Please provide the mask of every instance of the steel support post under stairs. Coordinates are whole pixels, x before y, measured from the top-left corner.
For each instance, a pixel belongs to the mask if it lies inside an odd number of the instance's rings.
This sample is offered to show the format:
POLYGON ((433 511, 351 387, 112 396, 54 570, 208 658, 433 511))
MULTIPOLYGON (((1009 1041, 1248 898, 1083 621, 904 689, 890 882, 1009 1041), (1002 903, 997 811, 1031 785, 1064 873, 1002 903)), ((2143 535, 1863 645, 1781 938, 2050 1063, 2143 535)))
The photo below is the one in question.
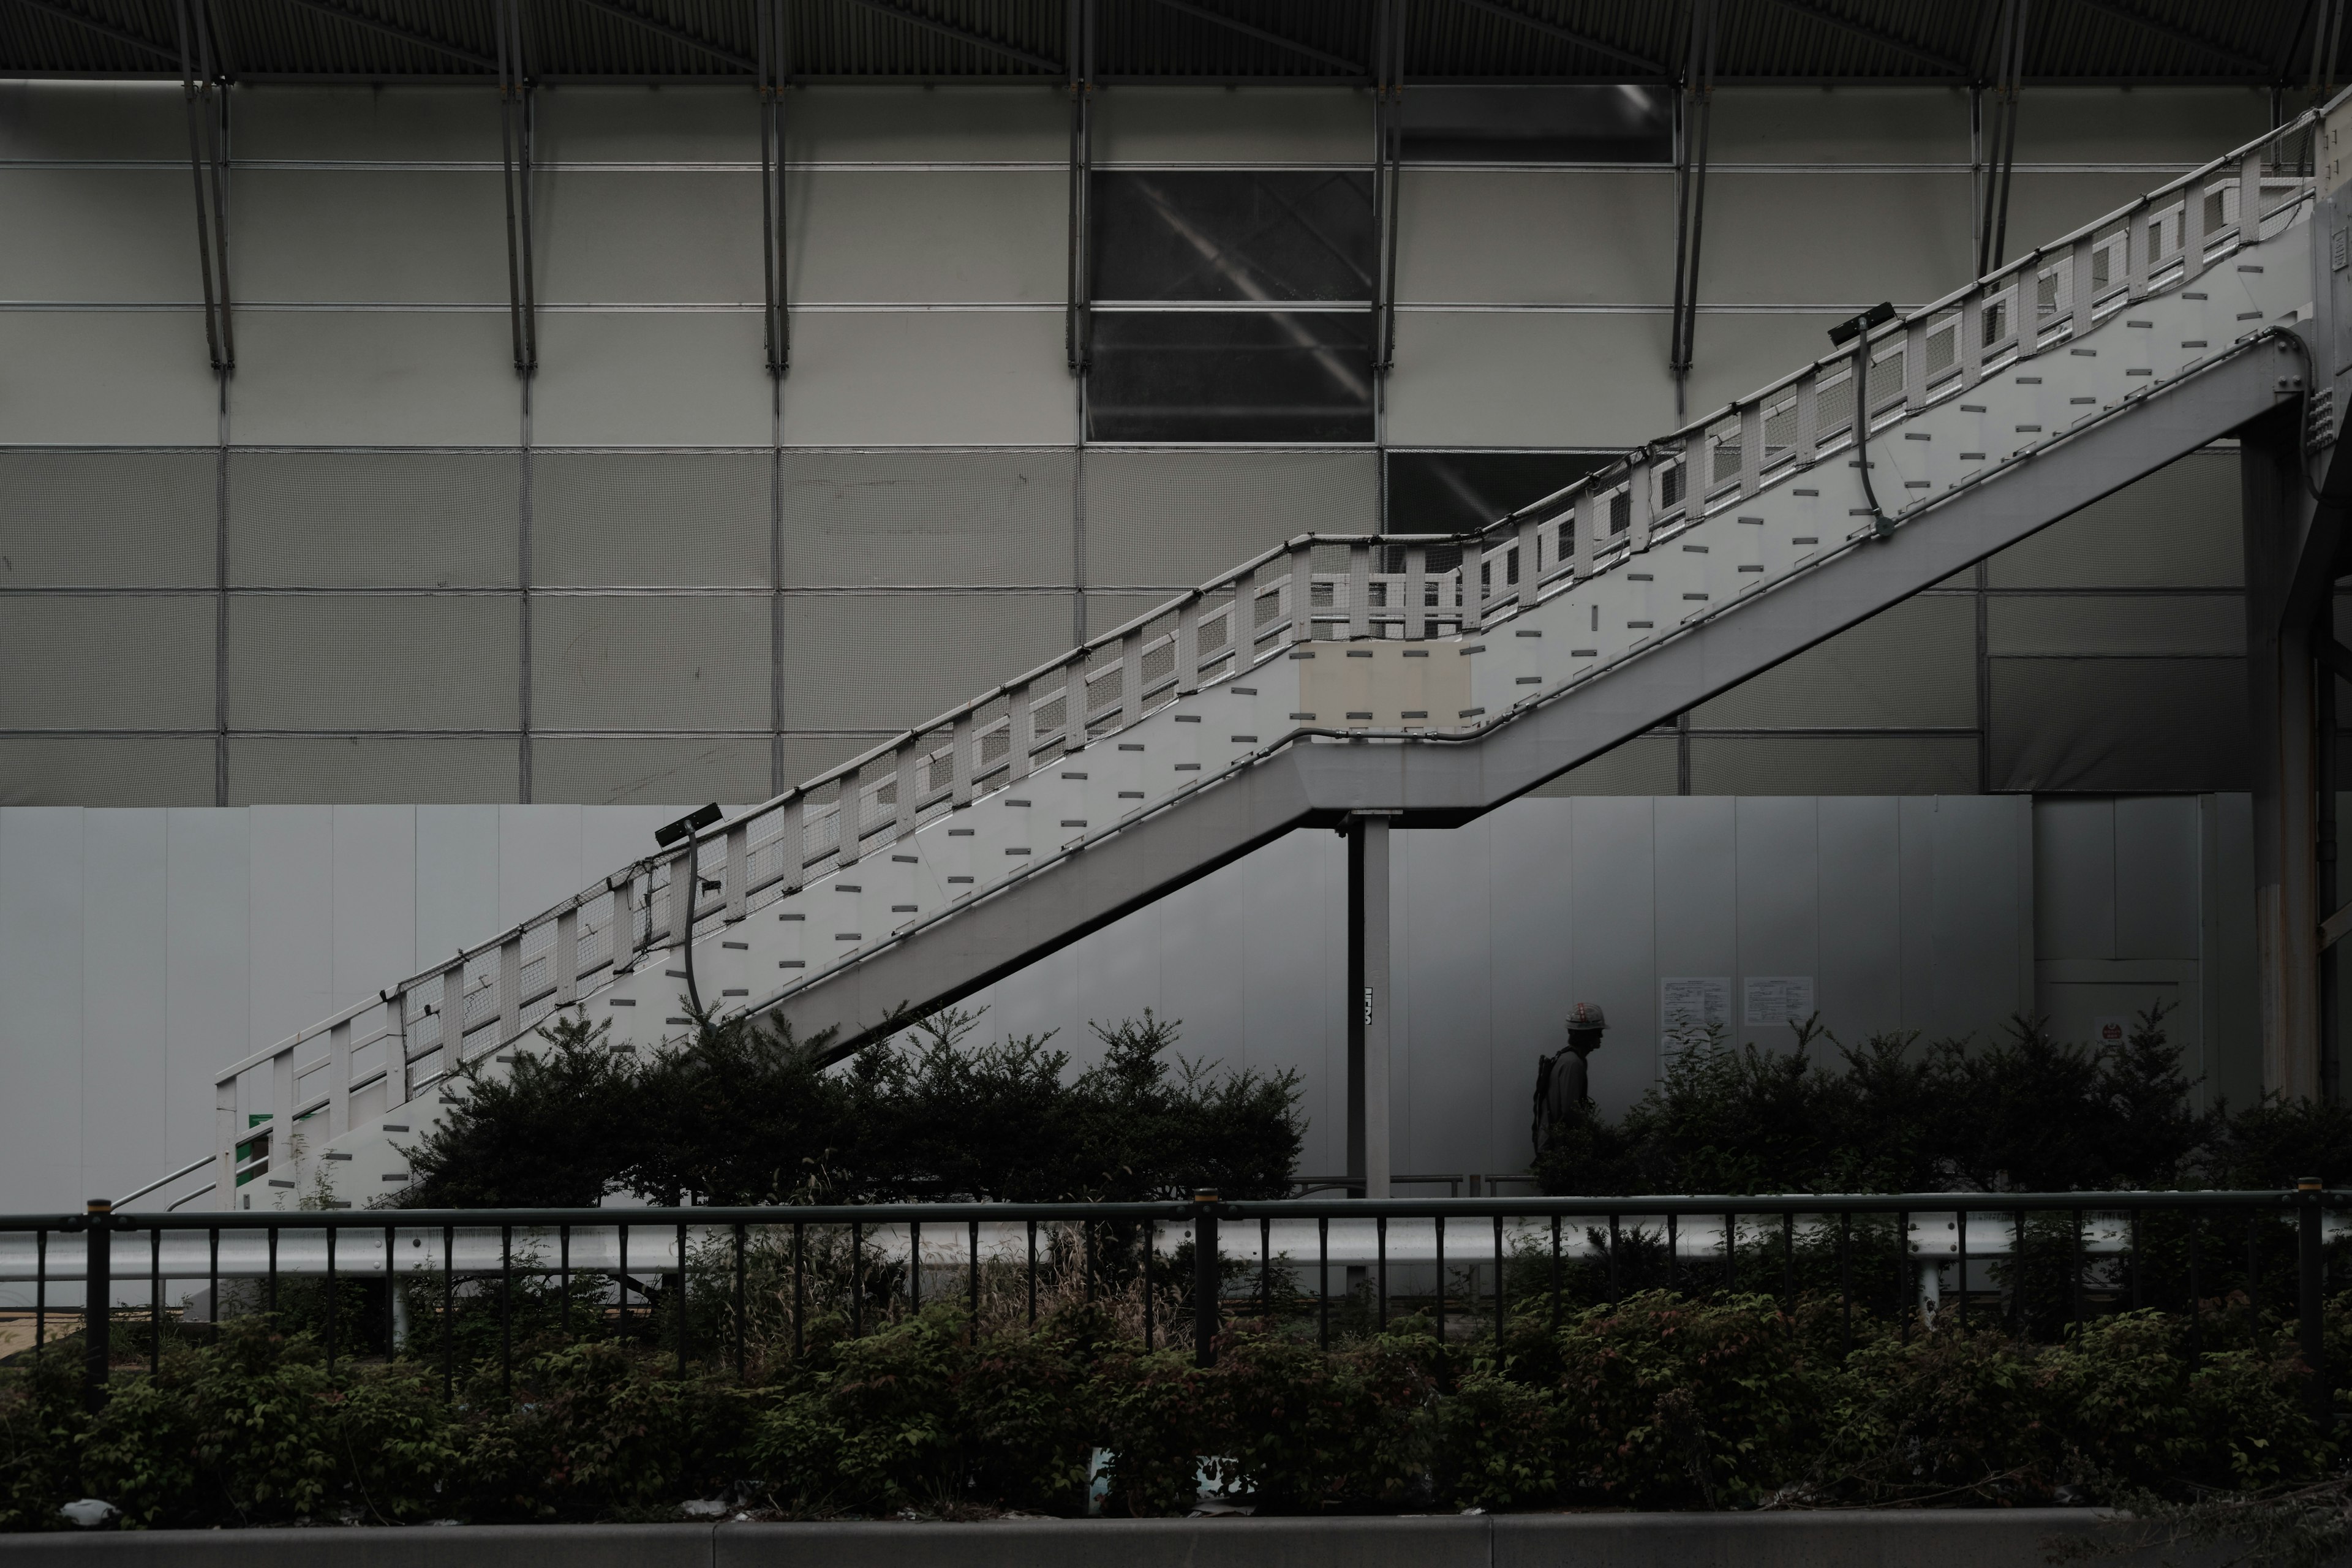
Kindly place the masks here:
POLYGON ((1352 815, 1346 822, 1348 887, 1348 1174, 1355 1195, 1381 1198, 1390 1195, 1391 1152, 1389 1129, 1391 1007, 1390 888, 1390 823, 1385 816, 1352 815))

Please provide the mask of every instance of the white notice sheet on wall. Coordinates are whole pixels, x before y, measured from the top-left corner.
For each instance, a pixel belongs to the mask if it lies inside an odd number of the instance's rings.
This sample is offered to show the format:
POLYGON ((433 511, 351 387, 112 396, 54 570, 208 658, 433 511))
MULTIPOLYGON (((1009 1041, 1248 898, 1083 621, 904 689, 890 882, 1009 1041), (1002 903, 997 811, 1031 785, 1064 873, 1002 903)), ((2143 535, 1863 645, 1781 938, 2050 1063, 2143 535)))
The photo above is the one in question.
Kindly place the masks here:
POLYGON ((1802 1022, 1815 1012, 1813 976, 1807 975, 1748 976, 1743 979, 1743 1019, 1746 1026, 1772 1026, 1802 1022))
POLYGON ((1706 1041, 1709 1031, 1728 1028, 1731 981, 1727 976, 1661 977, 1661 1038, 1664 1050, 1669 1055, 1706 1041))

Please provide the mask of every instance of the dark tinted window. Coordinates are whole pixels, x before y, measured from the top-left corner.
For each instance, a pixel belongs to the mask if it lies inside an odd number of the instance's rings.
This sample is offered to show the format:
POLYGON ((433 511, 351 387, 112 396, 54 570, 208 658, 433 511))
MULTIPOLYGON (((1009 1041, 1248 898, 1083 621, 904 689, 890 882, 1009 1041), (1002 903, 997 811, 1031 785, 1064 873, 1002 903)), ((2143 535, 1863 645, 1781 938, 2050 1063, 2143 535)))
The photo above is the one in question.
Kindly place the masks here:
POLYGON ((1546 497, 1614 458, 1609 454, 1451 451, 1447 452, 1398 452, 1388 455, 1389 500, 1387 531, 1404 533, 1453 533, 1475 529, 1546 497))
POLYGON ((1360 442, 1372 439, 1368 311, 1306 312, 1188 310, 1184 311, 1105 311, 1095 314, 1093 367, 1087 384, 1088 437, 1101 441, 1360 442))
POLYGON ((1177 171, 1098 173, 1093 184, 1094 259, 1092 294, 1097 300, 1370 300, 1374 290, 1375 240, 1370 174, 1340 172, 1177 171))
POLYGON ((1405 158, 1423 162, 1555 162, 1671 163, 1674 152, 1670 95, 1662 89, 1625 85, 1575 85, 1552 87, 1429 86, 1409 88, 1403 98, 1405 158))

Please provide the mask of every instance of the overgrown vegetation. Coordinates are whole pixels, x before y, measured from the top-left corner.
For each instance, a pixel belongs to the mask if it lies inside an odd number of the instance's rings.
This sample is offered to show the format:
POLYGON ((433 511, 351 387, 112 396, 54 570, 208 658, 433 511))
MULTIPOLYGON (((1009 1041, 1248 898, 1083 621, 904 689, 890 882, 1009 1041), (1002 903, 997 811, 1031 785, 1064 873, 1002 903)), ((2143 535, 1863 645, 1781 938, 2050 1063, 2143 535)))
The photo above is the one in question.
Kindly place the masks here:
MULTIPOLYGON (((325 1366, 317 1340, 258 1315, 231 1321, 209 1342, 171 1345, 156 1375, 125 1364, 100 1413, 83 1414, 78 1343, 0 1376, 0 1529, 58 1529, 64 1500, 105 1498, 135 1527, 671 1518, 693 1497, 779 1517, 963 1516, 1003 1510, 1080 1513, 1167 1515, 1193 1506, 1201 1473, 1265 1513, 1584 1506, 1681 1509, 2137 1501, 2187 1521, 2251 1496, 2287 1493, 2309 1514, 2343 1460, 2306 1404, 2307 1378, 2282 1326, 2234 1300, 2203 1304, 2201 1355, 2188 1354, 2183 1316, 2131 1311, 2092 1321, 2049 1346, 1947 1319, 1933 1331, 1866 1319, 1849 1355, 1835 1300, 1645 1292, 1544 1321, 1517 1319, 1501 1342, 1440 1341, 1423 1318, 1341 1340, 1331 1350, 1247 1322, 1226 1334, 1213 1369, 1134 1339, 1103 1304, 1066 1299, 1039 1321, 974 1332, 958 1307, 936 1305, 860 1337, 835 1315, 815 1323, 802 1352, 759 1360, 742 1383, 717 1368, 683 1377, 659 1351, 612 1336, 526 1342, 505 1389, 495 1356, 460 1364, 446 1401, 434 1352, 325 1366)), ((2352 1347, 2352 1297, 2330 1305, 2330 1337, 2352 1347)), ((2342 1539, 2304 1518, 2302 1539, 2342 1539)))
POLYGON ((1588 1106, 1559 1123, 1533 1168, 1542 1191, 1559 1194, 2016 1191, 2292 1186, 2298 1175, 2352 1176, 2352 1106, 2273 1098, 2242 1109, 2193 1110, 2179 1048, 2168 1040, 2161 1005, 2141 1015, 2123 1043, 2111 1047, 2063 1044, 2035 1019, 2016 1019, 2000 1041, 1920 1043, 1916 1032, 1874 1036, 1849 1047, 1811 1023, 1797 1027, 1792 1050, 1776 1051, 1700 1039, 1674 1056, 1658 1084, 1621 1118, 1611 1120, 1588 1106), (1821 1059, 1825 1042, 1837 1065, 1821 1059))
POLYGON ((905 1041, 869 1046, 832 1071, 819 1066, 827 1037, 803 1043, 787 1027, 745 1019, 703 1026, 687 1046, 641 1059, 608 1048, 603 1026, 562 1020, 545 1029, 546 1045, 505 1065, 469 1063, 452 1086, 460 1101, 411 1152, 411 1206, 584 1206, 625 1191, 664 1205, 813 1202, 1124 1200, 1181 1196, 1205 1185, 1231 1198, 1284 1196, 1302 1141, 1295 1072, 1224 1071, 1178 1054, 1179 1024, 1146 1016, 1097 1031, 1104 1055, 1072 1078, 1069 1056, 1039 1035, 974 1045, 977 1016, 950 1010, 912 1026, 905 1041))

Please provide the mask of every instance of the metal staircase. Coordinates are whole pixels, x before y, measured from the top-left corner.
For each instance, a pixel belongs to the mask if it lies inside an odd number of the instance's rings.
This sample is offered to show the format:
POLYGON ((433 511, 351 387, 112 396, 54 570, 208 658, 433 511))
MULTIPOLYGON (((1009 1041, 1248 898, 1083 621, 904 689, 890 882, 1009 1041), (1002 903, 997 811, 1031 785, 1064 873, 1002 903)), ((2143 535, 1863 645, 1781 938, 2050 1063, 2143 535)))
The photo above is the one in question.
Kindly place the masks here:
POLYGON ((2307 396, 2306 367, 2339 355, 2325 331, 2347 242, 2333 214, 2337 110, 2300 121, 1863 338, 1868 407, 1856 410, 1857 351, 1839 352, 1468 537, 1302 535, 1131 623, 380 994, 219 1075, 217 1153, 176 1204, 283 1207, 322 1172, 342 1202, 370 1204, 408 1179, 398 1148, 439 1114, 444 1078, 461 1061, 529 1049, 533 1030, 558 1012, 609 1023, 614 1042, 648 1050, 686 1035, 688 986, 719 1014, 773 1013, 807 1033, 836 1024, 845 1050, 912 1009, 950 1002, 1295 827, 1368 812, 1417 826, 1462 823, 2289 401, 2307 405, 2310 443, 2332 441, 2331 374, 2307 396))

